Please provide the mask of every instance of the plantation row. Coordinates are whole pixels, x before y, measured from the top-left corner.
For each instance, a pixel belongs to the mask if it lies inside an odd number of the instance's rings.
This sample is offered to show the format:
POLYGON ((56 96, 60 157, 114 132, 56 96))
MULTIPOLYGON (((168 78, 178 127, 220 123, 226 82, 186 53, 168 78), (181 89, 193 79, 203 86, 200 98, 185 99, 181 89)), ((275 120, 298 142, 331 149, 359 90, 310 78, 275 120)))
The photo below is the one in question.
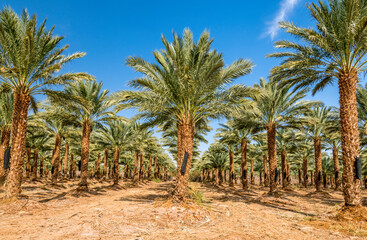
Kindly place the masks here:
POLYGON ((240 175, 243 187, 246 191, 256 168, 272 196, 278 190, 279 180, 284 189, 290 185, 293 172, 306 187, 313 182, 318 192, 330 181, 336 189, 342 188, 346 206, 360 206, 362 181, 366 178, 366 149, 367 89, 358 85, 359 75, 366 70, 367 36, 367 1, 342 0, 308 5, 312 18, 317 22, 316 29, 305 29, 286 22, 279 23, 296 41, 276 41, 275 46, 279 51, 266 56, 281 59, 280 65, 272 69, 268 80, 262 79, 251 87, 242 84, 230 85, 235 79, 251 73, 254 64, 250 60, 241 58, 230 64, 225 64, 221 53, 211 49, 212 40, 208 32, 204 31, 195 43, 191 30, 185 29, 182 36, 174 33, 172 42, 162 35, 163 49, 153 53, 155 61, 150 63, 139 57, 126 57, 126 64, 139 73, 139 78, 129 81, 129 86, 136 90, 124 90, 111 94, 92 76, 86 73, 62 73, 63 65, 86 55, 82 53, 63 55, 69 46, 60 47, 63 37, 53 35, 53 28, 47 30, 45 21, 38 25, 35 15, 30 17, 25 10, 20 17, 10 8, 3 9, 0 14, 1 131, 2 137, 0 155, 1 163, 7 163, 2 156, 10 156, 10 169, 1 169, 0 175, 5 180, 7 197, 19 196, 24 172, 29 177, 32 164, 35 175, 37 169, 51 173, 52 183, 56 184, 61 177, 75 177, 76 162, 80 163, 80 189, 88 189, 88 178, 112 172, 113 183, 118 185, 121 166, 125 176, 132 177, 134 183, 144 177, 151 179, 153 171, 161 176, 173 171, 176 176, 176 184, 172 193, 175 200, 184 201, 188 194, 188 182, 190 177, 206 181, 210 178, 220 184, 228 171, 229 186, 233 186, 236 175, 240 175), (314 94, 334 82, 338 82, 340 107, 327 107, 322 102, 305 100, 306 95, 311 89, 314 94), (205 141, 204 135, 211 129, 209 120, 224 117, 228 120, 217 131, 216 140, 202 156, 198 149, 200 142, 205 141), (133 107, 140 112, 131 120, 118 115, 119 111, 133 107), (47 98, 41 102, 35 102, 35 94, 44 94, 47 98), (153 136, 153 126, 163 135, 161 140, 153 136), (176 167, 162 148, 166 147, 176 162, 176 167))

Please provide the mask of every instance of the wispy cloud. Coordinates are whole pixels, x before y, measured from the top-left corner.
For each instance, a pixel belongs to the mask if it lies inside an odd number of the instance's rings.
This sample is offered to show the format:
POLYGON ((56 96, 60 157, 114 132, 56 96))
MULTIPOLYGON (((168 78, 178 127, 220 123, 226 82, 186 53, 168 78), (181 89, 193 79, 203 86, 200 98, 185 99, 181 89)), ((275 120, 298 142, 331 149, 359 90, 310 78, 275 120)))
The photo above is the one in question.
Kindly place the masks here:
POLYGON ((265 34, 266 36, 270 36, 272 40, 278 33, 279 29, 279 22, 284 21, 289 13, 291 13, 294 8, 299 1, 300 3, 300 0, 283 0, 281 3, 280 8, 277 13, 275 17, 269 24, 269 26, 265 34))

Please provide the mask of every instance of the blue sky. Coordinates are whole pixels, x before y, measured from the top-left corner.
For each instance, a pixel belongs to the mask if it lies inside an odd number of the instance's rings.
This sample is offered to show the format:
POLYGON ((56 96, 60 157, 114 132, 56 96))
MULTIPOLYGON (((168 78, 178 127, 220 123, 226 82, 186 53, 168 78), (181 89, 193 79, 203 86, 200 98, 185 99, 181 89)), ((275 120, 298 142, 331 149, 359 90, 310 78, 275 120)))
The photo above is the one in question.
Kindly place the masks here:
MULTIPOLYGON (((235 81, 249 86, 258 81, 259 77, 267 77, 271 68, 278 63, 273 59, 266 59, 265 55, 274 51, 273 42, 282 39, 288 39, 288 35, 278 28, 278 21, 287 20, 304 27, 315 26, 306 7, 306 3, 311 1, 300 0, 226 1, 194 1, 190 0, 182 1, 123 1, 103 1, 69 0, 57 1, 35 0, 2 1, 2 6, 11 6, 19 14, 24 7, 32 14, 36 13, 40 21, 47 17, 47 27, 55 26, 55 33, 66 37, 62 43, 70 45, 69 52, 82 51, 88 53, 83 59, 77 60, 66 68, 67 71, 85 71, 97 77, 98 81, 103 81, 104 87, 113 92, 127 88, 128 81, 138 76, 133 70, 123 64, 127 56, 139 56, 149 61, 153 61, 152 52, 163 47, 160 41, 161 34, 165 35, 171 39, 171 30, 180 33, 187 27, 193 31, 194 37, 198 37, 204 29, 208 30, 214 39, 213 48, 223 53, 225 62, 229 64, 239 58, 247 58, 252 60, 256 65, 251 74, 235 81)), ((321 100, 328 105, 338 106, 338 91, 336 86, 331 86, 314 97, 307 98, 321 100)), ((133 112, 129 111, 121 113, 129 118, 133 112)), ((208 135, 208 140, 212 142, 214 131, 208 135)), ((202 144, 200 148, 204 151, 208 145, 202 144)), ((218 127, 214 122, 213 127, 218 127)))

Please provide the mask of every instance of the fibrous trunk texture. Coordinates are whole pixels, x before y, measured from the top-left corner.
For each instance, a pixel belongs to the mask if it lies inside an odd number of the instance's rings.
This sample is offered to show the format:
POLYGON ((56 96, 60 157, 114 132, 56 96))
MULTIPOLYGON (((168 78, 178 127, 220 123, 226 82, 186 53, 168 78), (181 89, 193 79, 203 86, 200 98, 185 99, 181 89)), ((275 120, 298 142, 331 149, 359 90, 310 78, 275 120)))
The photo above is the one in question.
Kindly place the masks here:
POLYGON ((10 171, 7 177, 7 184, 6 195, 7 197, 18 196, 21 192, 21 187, 22 179, 24 164, 24 158, 26 142, 27 120, 28 110, 30 102, 30 95, 26 93, 20 93, 14 92, 14 104, 12 116, 12 121, 11 132, 12 136, 11 145, 10 171))
POLYGON ((279 177, 278 175, 276 180, 277 170, 277 161, 276 156, 277 152, 276 147, 276 128, 274 123, 270 123, 267 127, 267 133, 268 147, 269 167, 269 177, 270 189, 269 194, 273 193, 277 188, 277 180, 279 177))
POLYGON ((116 146, 114 150, 114 178, 113 176, 114 180, 114 185, 118 185, 119 179, 119 158, 120 150, 118 146, 116 146))
POLYGON ((248 186, 247 169, 247 142, 246 140, 242 140, 241 145, 241 178, 242 186, 244 190, 248 190, 248 186))
POLYGON ((321 191, 322 181, 322 168, 321 149, 321 141, 319 137, 315 137, 314 140, 315 158, 315 181, 316 191, 321 191))
POLYGON ((282 175, 282 187, 284 188, 288 186, 288 177, 287 164, 288 166, 287 159, 287 154, 285 150, 286 149, 282 149, 281 154, 281 159, 282 175))
POLYGON ((0 155, 0 184, 1 186, 4 182, 6 177, 6 174, 8 170, 4 169, 4 158, 5 150, 9 147, 10 137, 10 129, 9 129, 6 127, 4 127, 1 132, 1 136, 0 155))
POLYGON ((88 186, 88 173, 89 153, 90 136, 91 132, 91 123, 87 120, 83 122, 82 127, 82 137, 81 156, 81 180, 79 184, 80 188, 86 189, 88 186))
POLYGON ((157 156, 155 156, 154 159, 154 178, 158 178, 157 162, 157 156))
POLYGON ((269 176, 267 168, 268 161, 267 160, 267 156, 265 153, 263 156, 264 175, 264 186, 268 187, 269 185, 269 176))
POLYGON ((68 163, 69 147, 69 143, 66 142, 65 145, 64 163, 63 170, 63 174, 66 179, 68 176, 68 163))
POLYGON ((304 157, 303 160, 302 168, 303 172, 303 183, 305 188, 307 188, 308 184, 308 161, 307 157, 304 157))
POLYGON ((173 197, 179 200, 186 200, 188 190, 187 185, 188 187, 188 181, 191 168, 191 164, 193 149, 194 140, 194 136, 195 130, 194 123, 190 121, 185 123, 178 124, 178 128, 177 151, 177 182, 175 188, 173 192, 173 197), (186 151, 188 155, 186 165, 186 169, 181 169, 184 157, 186 151))
POLYGON ((60 134, 56 134, 55 139, 55 146, 52 158, 52 182, 54 185, 57 181, 59 173, 60 156, 61 142, 61 136, 60 134))

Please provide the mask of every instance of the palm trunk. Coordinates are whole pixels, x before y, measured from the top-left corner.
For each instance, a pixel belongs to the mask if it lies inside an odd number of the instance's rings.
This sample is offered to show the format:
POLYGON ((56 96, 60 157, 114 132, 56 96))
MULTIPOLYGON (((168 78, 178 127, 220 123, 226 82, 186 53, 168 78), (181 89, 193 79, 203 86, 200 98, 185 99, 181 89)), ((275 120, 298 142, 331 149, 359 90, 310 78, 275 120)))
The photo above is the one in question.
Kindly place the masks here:
POLYGON ((156 175, 158 175, 157 166, 157 156, 155 156, 154 159, 154 178, 155 178, 159 177, 156 175))
POLYGON ((69 147, 69 143, 66 142, 65 144, 65 148, 64 163, 63 173, 65 178, 67 178, 68 170, 68 163, 69 147))
POLYGON ((152 168, 151 170, 152 166, 152 156, 153 155, 149 154, 149 158, 148 169, 148 180, 151 181, 151 172, 152 168))
POLYGON ((269 193, 272 194, 277 188, 277 180, 279 176, 276 176, 278 171, 277 170, 277 161, 276 156, 277 152, 276 147, 276 128, 274 123, 270 123, 267 127, 267 134, 268 146, 269 166, 269 179, 270 189, 269 193))
POLYGON ((33 157, 32 172, 32 181, 36 181, 37 180, 37 176, 38 160, 38 154, 39 150, 37 148, 34 150, 33 157))
POLYGON ((114 177, 113 175, 114 180, 113 184, 116 185, 118 185, 119 181, 119 158, 120 150, 118 146, 115 146, 114 153, 114 177))
POLYGON ((91 130, 91 124, 88 120, 83 122, 82 127, 82 137, 81 156, 81 180, 79 184, 80 188, 87 189, 88 187, 88 173, 89 153, 90 138, 91 130))
POLYGON ((259 179, 260 177, 259 181, 260 181, 259 185, 261 186, 262 182, 262 171, 260 168, 259 173, 259 179))
POLYGON ((230 162, 229 169, 229 186, 234 186, 234 155, 232 149, 230 149, 229 152, 229 164, 230 162))
POLYGON ((101 171, 100 170, 101 160, 101 156, 100 152, 98 152, 96 165, 95 174, 96 179, 100 180, 98 179, 100 179, 100 175, 101 171))
POLYGON ((61 136, 60 134, 56 134, 55 139, 55 145, 54 152, 52 158, 52 183, 54 184, 57 182, 59 171, 60 158, 61 140, 61 136))
POLYGON ((143 173, 144 157, 144 149, 142 149, 140 153, 140 160, 139 175, 139 181, 142 181, 143 179, 143 173))
POLYGON ((299 186, 303 185, 302 184, 302 171, 299 167, 298 169, 298 174, 299 182, 299 186))
POLYGON ((341 71, 339 77, 340 111, 341 139, 343 167, 343 182, 344 186, 343 190, 345 203, 346 206, 361 206, 361 189, 360 191, 361 179, 356 178, 355 160, 359 155, 360 146, 359 141, 358 116, 356 95, 356 91, 358 79, 358 75, 357 71, 354 70, 346 72, 341 71))
POLYGON ((6 177, 6 174, 8 170, 4 169, 4 158, 5 150, 9 147, 10 137, 10 129, 7 128, 9 127, 4 127, 1 131, 1 136, 0 155, 0 184, 1 186, 4 182, 6 177))
POLYGON ((30 177, 31 167, 31 161, 30 163, 31 155, 31 150, 32 149, 28 148, 26 150, 27 155, 26 158, 26 178, 29 178, 30 177))
POLYGON ((104 154, 104 169, 103 173, 105 178, 107 178, 107 172, 108 162, 107 164, 108 160, 108 150, 106 147, 104 154))
POLYGON ((255 185, 255 181, 254 168, 254 161, 255 160, 251 159, 251 184, 254 185, 255 185))
POLYGON ((267 187, 269 186, 269 174, 267 168, 268 161, 267 160, 267 156, 265 153, 263 156, 264 175, 264 186, 267 187))
POLYGON ((338 148, 334 146, 332 150, 333 160, 334 164, 334 168, 335 184, 335 190, 339 190, 341 183, 340 173, 339 168, 338 149, 338 148))
POLYGON ((164 170, 164 181, 167 181, 168 179, 168 169, 165 165, 164 170))
POLYGON ((303 183, 305 188, 307 188, 308 184, 308 161, 307 157, 304 157, 302 166, 303 174, 303 183))
POLYGON ((287 183, 288 174, 287 173, 287 158, 286 160, 287 155, 286 151, 283 149, 282 148, 281 155, 281 159, 282 175, 282 186, 283 188, 287 187, 288 184, 287 183))
POLYGON ((70 170, 69 174, 71 179, 74 179, 75 177, 76 167, 74 159, 74 155, 72 154, 71 153, 70 160, 70 168, 69 172, 70 170))
POLYGON ((6 195, 7 197, 18 196, 21 192, 21 186, 23 174, 24 162, 24 158, 26 142, 27 120, 28 110, 30 102, 30 95, 28 94, 14 92, 14 104, 12 116, 12 121, 11 132, 12 136, 11 145, 11 160, 10 169, 9 173, 7 177, 7 188, 6 195))
POLYGON ((248 186, 247 169, 247 142, 246 140, 242 140, 241 145, 241 179, 242 185, 244 190, 248 190, 248 186))
POLYGON ((139 151, 137 150, 135 150, 134 165, 134 169, 133 184, 136 184, 138 182, 139 178, 138 174, 139 156, 139 151))
POLYGON ((179 200, 185 200, 186 198, 188 189, 187 188, 189 176, 191 168, 191 163, 193 150, 194 138, 195 128, 194 123, 188 122, 190 123, 180 124, 178 126, 177 153, 177 183, 175 188, 173 192, 174 197, 179 200), (181 169, 185 153, 186 151, 188 155, 187 160, 186 169, 181 169))
POLYGON ((315 157, 315 181, 316 191, 321 191, 322 179, 322 168, 321 149, 321 141, 319 137, 315 137, 314 141, 315 157))

